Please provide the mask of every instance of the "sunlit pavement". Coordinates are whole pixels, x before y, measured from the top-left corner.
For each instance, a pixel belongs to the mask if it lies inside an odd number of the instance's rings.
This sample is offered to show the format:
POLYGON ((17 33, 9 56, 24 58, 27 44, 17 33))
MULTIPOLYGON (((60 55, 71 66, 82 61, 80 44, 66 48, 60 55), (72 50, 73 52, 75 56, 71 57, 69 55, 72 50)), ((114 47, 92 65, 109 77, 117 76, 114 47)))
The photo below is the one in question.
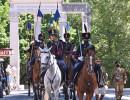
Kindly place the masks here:
MULTIPOLYGON (((0 100, 33 100, 34 98, 33 99, 33 94, 31 90, 31 96, 27 96, 28 90, 12 90, 10 94, 11 95, 5 95, 5 94, 4 92, 4 97, 2 98, 0 98, 0 100)), ((115 97, 115 91, 112 87, 112 89, 108 89, 106 92, 106 94, 103 100, 116 100, 115 97)), ((125 88, 124 90, 124 94, 122 98, 122 100, 130 100, 130 88, 125 88)), ((59 100, 64 100, 64 99, 62 92, 59 98, 59 100)), ((95 100, 95 96, 94 95, 93 100, 95 100)), ((85 100, 85 98, 83 99, 85 100)))

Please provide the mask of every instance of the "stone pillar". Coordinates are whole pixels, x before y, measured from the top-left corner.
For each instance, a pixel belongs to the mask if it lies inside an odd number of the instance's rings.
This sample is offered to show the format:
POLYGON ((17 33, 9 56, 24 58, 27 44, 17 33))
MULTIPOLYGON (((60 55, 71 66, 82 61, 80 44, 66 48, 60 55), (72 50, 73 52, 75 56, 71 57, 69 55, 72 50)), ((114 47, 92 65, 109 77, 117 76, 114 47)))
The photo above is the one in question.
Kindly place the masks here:
POLYGON ((39 41, 38 38, 38 36, 41 32, 41 17, 38 17, 37 19, 37 14, 34 14, 34 28, 35 36, 35 40, 39 41), (35 30, 35 26, 36 28, 36 33, 35 30), (36 25, 37 22, 37 27, 36 25))
POLYGON ((20 64, 19 59, 20 61, 19 48, 19 14, 17 13, 9 13, 10 25, 10 49, 13 49, 14 53, 14 55, 10 56, 10 65, 17 67, 16 68, 16 73, 15 71, 14 75, 15 73, 17 78, 16 79, 19 86, 20 84, 20 64))
POLYGON ((87 17, 87 28, 88 32, 92 33, 91 32, 91 15, 90 15, 88 16, 87 17))
POLYGON ((61 16, 59 20, 60 27, 59 30, 59 35, 61 40, 66 41, 64 39, 64 35, 67 22, 67 14, 65 12, 61 12, 63 13, 60 13, 60 17, 61 16))
POLYGON ((84 25, 85 24, 87 28, 87 32, 88 32, 87 21, 87 15, 86 17, 85 12, 83 12, 81 13, 82 23, 82 33, 84 33, 85 32, 84 25))
POLYGON ((90 32, 91 34, 91 15, 87 16, 87 15, 84 11, 82 14, 81 12, 82 22, 82 32, 85 32, 84 28, 84 24, 85 24, 87 28, 87 32, 90 32))

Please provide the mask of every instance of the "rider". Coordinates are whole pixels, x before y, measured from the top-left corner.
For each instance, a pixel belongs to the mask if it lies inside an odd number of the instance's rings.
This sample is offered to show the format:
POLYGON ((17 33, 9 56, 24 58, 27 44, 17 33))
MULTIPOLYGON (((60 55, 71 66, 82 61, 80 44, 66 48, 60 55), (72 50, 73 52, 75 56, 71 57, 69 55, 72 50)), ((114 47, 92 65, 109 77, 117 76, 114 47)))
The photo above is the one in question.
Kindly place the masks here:
POLYGON ((39 43, 39 45, 43 50, 44 46, 44 42, 45 36, 42 31, 41 34, 38 35, 39 43))
POLYGON ((27 48, 23 51, 25 52, 29 52, 30 54, 30 56, 27 62, 27 77, 31 76, 30 75, 31 72, 32 74, 32 68, 34 64, 35 60, 34 53, 35 49, 36 49, 40 46, 43 48, 43 46, 41 46, 41 44, 43 44, 45 36, 42 32, 41 35, 40 33, 38 37, 39 41, 38 43, 36 40, 31 41, 30 46, 30 48, 27 48), (29 71, 29 64, 31 68, 29 71))
POLYGON ((72 57, 74 45, 72 42, 69 42, 70 36, 70 34, 66 32, 66 28, 65 31, 64 36, 65 42, 63 42, 63 46, 64 50, 63 48, 65 54, 67 55, 71 54, 71 55, 70 59, 73 64, 77 63, 75 62, 77 61, 73 58, 72 57))
POLYGON ((63 60, 63 42, 62 44, 61 40, 56 40, 57 36, 56 30, 52 28, 48 31, 48 32, 50 40, 51 41, 47 43, 47 47, 49 48, 52 47, 51 52, 51 53, 55 55, 57 60, 57 63, 62 72, 63 74, 64 72, 65 77, 65 81, 67 84, 68 80, 68 67, 64 61, 63 60))
POLYGON ((34 55, 35 45, 38 43, 34 40, 30 42, 30 48, 25 47, 27 48, 24 50, 25 53, 28 52, 30 53, 30 56, 27 62, 27 77, 30 77, 30 73, 32 72, 32 65, 33 67, 35 60, 34 55), (29 65, 31 69, 29 71, 29 65))
POLYGON ((102 100, 105 94, 105 89, 106 91, 105 86, 106 85, 108 85, 107 79, 108 81, 108 76, 106 72, 104 67, 102 66, 101 65, 101 60, 99 57, 96 61, 94 70, 96 74, 98 86, 95 90, 96 97, 95 95, 96 99, 97 100, 99 100, 99 88, 101 88, 101 93, 100 100, 102 100))
POLYGON ((90 33, 88 32, 84 32, 86 33, 82 33, 82 36, 83 44, 81 44, 79 45, 76 53, 77 57, 76 58, 78 61, 74 66, 72 70, 72 76, 74 86, 76 83, 76 79, 77 75, 83 67, 85 60, 84 62, 84 57, 85 57, 84 53, 86 49, 86 48, 90 48, 89 49, 94 51, 95 53, 95 46, 91 45, 90 42, 90 33), (81 55, 81 51, 83 54, 84 55, 81 55))

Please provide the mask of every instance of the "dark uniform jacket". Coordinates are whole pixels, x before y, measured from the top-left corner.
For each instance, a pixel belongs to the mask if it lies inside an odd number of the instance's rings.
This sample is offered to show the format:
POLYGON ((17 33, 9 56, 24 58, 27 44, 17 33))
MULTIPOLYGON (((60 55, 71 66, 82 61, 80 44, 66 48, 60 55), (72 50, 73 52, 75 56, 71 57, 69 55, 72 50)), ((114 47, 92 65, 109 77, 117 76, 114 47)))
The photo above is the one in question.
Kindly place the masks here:
POLYGON ((73 44, 69 42, 63 42, 63 48, 64 52, 66 55, 74 53, 73 52, 73 44))
MULTIPOLYGON (((94 46, 90 44, 81 44, 82 52, 82 56, 85 56, 85 52, 86 48, 91 49, 89 50, 95 51, 95 46, 94 46)), ((81 57, 80 46, 79 44, 76 54, 76 60, 80 55, 81 57)))
POLYGON ((47 47, 50 48, 52 45, 51 53, 55 55, 56 57, 56 59, 63 59, 63 43, 60 41, 56 41, 58 40, 54 41, 51 41, 47 43, 47 47))

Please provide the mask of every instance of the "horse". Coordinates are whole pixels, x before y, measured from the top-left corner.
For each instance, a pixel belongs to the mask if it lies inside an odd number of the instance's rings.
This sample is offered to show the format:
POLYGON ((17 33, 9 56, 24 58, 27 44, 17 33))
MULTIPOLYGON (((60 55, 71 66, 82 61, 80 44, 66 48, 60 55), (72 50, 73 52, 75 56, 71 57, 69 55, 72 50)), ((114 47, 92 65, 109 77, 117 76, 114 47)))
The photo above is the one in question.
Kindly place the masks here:
POLYGON ((54 94, 54 100, 58 100, 59 94, 59 89, 62 84, 62 74, 60 70, 58 65, 57 64, 57 60, 55 59, 55 55, 51 54, 50 49, 51 51, 51 47, 49 48, 47 48, 41 49, 42 54, 41 52, 41 68, 46 71, 44 78, 44 84, 46 92, 48 95, 48 100, 52 100, 52 96, 51 93, 53 90, 54 94))
POLYGON ((97 86, 97 82, 96 75, 93 68, 94 68, 95 62, 95 56, 96 52, 93 51, 88 49, 88 47, 85 52, 85 62, 81 71, 79 74, 79 78, 78 76, 77 81, 76 87, 77 93, 79 100, 83 100, 83 96, 85 92, 86 93, 86 97, 85 100, 92 100, 92 99, 94 92, 94 91, 97 86))
POLYGON ((36 48, 34 52, 35 62, 33 68, 33 80, 34 86, 33 84, 34 94, 34 100, 38 100, 39 99, 40 100, 41 98, 42 90, 42 86, 38 83, 40 83, 40 69, 41 63, 41 59, 40 55, 41 53, 40 49, 36 48))
MULTIPOLYGON (((73 64, 71 60, 72 58, 72 54, 74 46, 73 44, 69 52, 67 49, 71 47, 66 46, 63 51, 63 59, 67 65, 69 69, 68 75, 69 79, 69 85, 72 81, 72 72, 73 64)), ((70 99, 72 99, 72 91, 73 91, 70 85, 70 91, 71 95, 70 93, 70 99)))

